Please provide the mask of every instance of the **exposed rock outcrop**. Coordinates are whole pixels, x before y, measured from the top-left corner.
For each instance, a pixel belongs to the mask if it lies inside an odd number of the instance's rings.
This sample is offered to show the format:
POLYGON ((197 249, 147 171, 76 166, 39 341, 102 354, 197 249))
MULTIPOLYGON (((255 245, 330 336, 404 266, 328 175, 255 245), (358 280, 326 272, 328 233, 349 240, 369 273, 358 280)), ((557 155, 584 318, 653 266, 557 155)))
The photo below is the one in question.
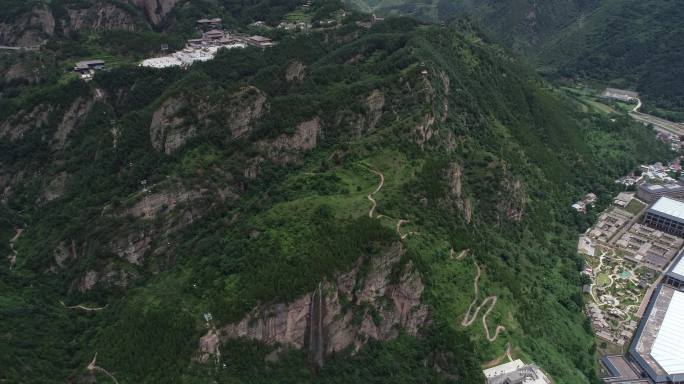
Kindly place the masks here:
POLYGON ((45 203, 50 202, 59 198, 63 195, 68 177, 68 174, 65 172, 60 172, 52 179, 44 189, 41 196, 38 200, 38 203, 45 203))
MULTIPOLYGON (((54 260, 57 268, 61 268, 65 266, 69 260, 75 260, 78 256, 75 242, 73 239, 68 246, 64 241, 60 242, 53 252, 54 256, 54 260)), ((57 270, 54 268, 53 272, 57 270)))
POLYGON ((385 95, 382 91, 375 89, 369 95, 359 100, 364 113, 355 112, 349 109, 342 109, 337 111, 334 120, 334 126, 345 129, 350 129, 353 134, 358 137, 362 136, 366 132, 374 130, 381 119, 386 108, 387 102, 385 95))
POLYGON ((151 23, 155 25, 159 25, 163 20, 168 13, 172 10, 179 0, 133 0, 137 6, 141 7, 144 11, 147 18, 151 23))
POLYGON ((135 218, 150 219, 154 219, 173 210, 181 204, 190 202, 202 198, 202 191, 198 190, 184 190, 179 186, 177 189, 145 194, 134 204, 125 210, 124 214, 135 218))
POLYGON ((55 19, 47 6, 41 6, 39 7, 34 7, 31 11, 17 17, 10 21, 0 23, 0 45, 31 47, 37 46, 43 43, 45 39, 53 35, 55 31, 55 19))
POLYGON ((59 150, 63 149, 67 143, 69 134, 71 133, 78 123, 82 122, 91 110, 95 102, 94 98, 79 98, 74 101, 70 107, 65 113, 54 135, 51 143, 53 148, 59 150))
POLYGON ((319 134, 321 130, 321 119, 317 116, 312 119, 298 124, 294 134, 291 135, 283 134, 271 141, 261 141, 257 146, 266 152, 266 157, 275 162, 283 164, 293 162, 302 151, 310 151, 316 147, 319 134))
POLYGON ((5 121, 0 124, 0 137, 8 137, 11 141, 15 141, 21 139, 25 133, 34 128, 40 128, 48 124, 48 120, 52 111, 51 107, 41 103, 30 111, 23 111, 16 114, 11 118, 5 121))
POLYGON ((302 63, 298 61, 292 61, 287 67, 285 73, 285 77, 286 81, 291 82, 300 82, 304 80, 305 76, 305 71, 306 67, 302 63))
POLYGON ((185 126, 185 119, 177 115, 187 106, 187 101, 181 97, 172 97, 164 102, 153 115, 150 127, 151 142, 155 149, 170 154, 182 145, 188 139, 194 137, 197 133, 197 128, 193 125, 185 126))
POLYGON ((89 270, 79 279, 75 282, 75 286, 71 286, 82 293, 84 293, 92 289, 97 285, 107 288, 117 287, 120 288, 124 288, 128 286, 132 280, 138 277, 136 273, 124 270, 112 264, 109 264, 100 271, 93 270, 89 270))
POLYGON ((150 127, 151 140, 154 148, 168 154, 172 153, 192 138, 200 134, 211 126, 227 127, 226 138, 233 139, 249 133, 257 121, 265 114, 268 109, 267 99, 265 94, 257 88, 250 86, 241 89, 237 92, 223 99, 215 101, 208 97, 191 96, 183 94, 172 97, 163 102, 153 115, 150 127))
POLYGON ((121 258, 132 264, 141 265, 144 259, 145 254, 150 248, 152 240, 151 236, 143 230, 137 231, 132 230, 127 236, 117 238, 110 243, 110 249, 121 258))
POLYGON ((249 179, 255 179, 258 177, 261 163, 262 163, 266 160, 262 157, 258 156, 247 161, 247 166, 244 171, 244 176, 249 179))
POLYGON ((446 178, 449 188, 449 194, 451 199, 457 208, 463 215, 467 223, 470 223, 472 218, 472 207, 470 199, 467 198, 463 192, 462 187, 462 169, 460 165, 452 162, 447 170, 446 178))
POLYGON ((261 91, 255 87, 249 86, 232 95, 224 104, 224 111, 227 115, 223 116, 231 132, 233 138, 237 138, 249 133, 255 122, 259 120, 267 111, 268 107, 266 95, 261 91))
POLYGON ((525 212, 526 205, 528 201, 528 197, 524 190, 524 186, 521 180, 513 176, 508 170, 504 170, 504 178, 501 179, 499 203, 497 205, 497 209, 500 219, 504 217, 510 221, 517 222, 521 221, 525 212))
POLYGON ((86 8, 73 8, 67 9, 68 20, 60 20, 62 24, 62 28, 65 33, 72 31, 91 30, 106 30, 115 29, 132 31, 136 29, 137 25, 135 16, 128 11, 111 3, 103 1, 99 1, 86 8))
POLYGON ((425 143, 431 139, 435 133, 433 127, 435 123, 435 118, 430 114, 426 114, 423 118, 414 129, 415 137, 415 142, 422 148, 424 147, 425 143))
POLYGON ((218 333, 215 329, 211 328, 208 333, 201 337, 200 341, 199 352, 199 357, 198 361, 202 363, 208 362, 211 356, 215 356, 220 357, 220 351, 219 347, 220 341, 218 333))
MULTIPOLYGON (((372 258, 366 274, 362 273, 364 260, 360 259, 350 271, 340 275, 332 282, 322 282, 315 291, 287 304, 283 303, 256 307, 241 321, 226 325, 218 331, 221 342, 236 338, 247 338, 286 348, 307 349, 313 362, 319 363, 317 356, 325 356, 350 347, 357 352, 369 339, 388 340, 396 337, 401 329, 412 335, 417 335, 421 327, 428 321, 428 307, 421 303, 421 297, 424 287, 420 275, 410 261, 402 265, 400 261, 405 251, 398 242, 389 250, 380 256, 372 258)), ((201 340, 197 360, 207 362, 212 349, 205 346, 207 339, 212 338, 211 331, 201 340)))
POLYGON ((367 118, 367 130, 373 130, 376 126, 382 116, 383 108, 385 104, 385 97, 383 93, 378 90, 374 90, 366 99, 366 105, 368 109, 367 118))

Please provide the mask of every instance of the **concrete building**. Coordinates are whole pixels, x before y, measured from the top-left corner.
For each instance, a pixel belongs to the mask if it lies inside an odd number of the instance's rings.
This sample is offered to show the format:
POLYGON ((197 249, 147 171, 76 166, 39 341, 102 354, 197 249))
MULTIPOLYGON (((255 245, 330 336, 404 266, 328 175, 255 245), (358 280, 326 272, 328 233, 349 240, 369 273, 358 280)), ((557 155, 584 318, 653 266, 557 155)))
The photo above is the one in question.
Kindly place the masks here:
POLYGON ((629 355, 639 367, 639 377, 647 377, 655 383, 680 384, 684 382, 684 293, 666 285, 660 285, 651 298, 646 314, 639 327, 633 342, 629 350, 629 355))
POLYGON ((640 367, 631 360, 623 356, 613 355, 603 357, 600 361, 605 371, 603 377, 603 381, 607 383, 642 384, 653 384, 647 377, 641 377, 639 373, 640 367))
POLYGON ((656 184, 644 183, 639 185, 637 189, 636 196, 643 201, 650 204, 653 203, 663 196, 674 198, 684 199, 684 185, 679 183, 656 184))
MULTIPOLYGON (((664 284, 665 284, 675 289, 680 291, 684 291, 684 250, 682 250, 677 257, 673 262, 667 272, 664 279, 664 284)), ((684 322, 681 327, 684 331, 684 322)))
POLYGON ((658 230, 680 237, 684 237, 684 202, 679 201, 668 197, 661 197, 656 203, 647 210, 644 220, 644 224, 658 230))
POLYGON ((551 384, 551 382, 536 364, 532 364, 526 365, 519 359, 497 366, 483 370, 487 384, 551 384))
POLYGON ((631 91, 613 88, 607 88, 601 93, 601 97, 606 99, 615 100, 628 103, 636 103, 638 98, 639 98, 639 94, 635 92, 631 91))

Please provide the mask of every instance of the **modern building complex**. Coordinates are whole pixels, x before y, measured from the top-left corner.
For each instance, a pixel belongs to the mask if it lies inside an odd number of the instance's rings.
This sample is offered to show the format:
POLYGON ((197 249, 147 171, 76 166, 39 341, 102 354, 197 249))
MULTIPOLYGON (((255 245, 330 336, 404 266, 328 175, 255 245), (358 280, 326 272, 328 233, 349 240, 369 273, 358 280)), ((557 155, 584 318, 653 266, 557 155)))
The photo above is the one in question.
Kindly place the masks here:
POLYGON ((668 197, 661 197, 654 205, 647 210, 644 220, 644 224, 661 231, 677 236, 684 237, 684 202, 679 201, 668 197))
POLYGON ((657 289, 651 297, 644 316, 633 340, 627 356, 607 356, 600 360, 608 372, 608 376, 603 379, 607 383, 633 383, 680 384, 684 383, 684 251, 681 251, 666 273, 662 284, 657 289))
POLYGON ((536 364, 532 364, 526 365, 519 359, 501 365, 484 370, 483 372, 485 376, 487 384, 551 384, 551 382, 536 364))
POLYGON ((684 185, 678 183, 658 184, 644 183, 638 186, 636 196, 643 201, 649 203, 653 203, 663 196, 674 198, 684 199, 684 185))

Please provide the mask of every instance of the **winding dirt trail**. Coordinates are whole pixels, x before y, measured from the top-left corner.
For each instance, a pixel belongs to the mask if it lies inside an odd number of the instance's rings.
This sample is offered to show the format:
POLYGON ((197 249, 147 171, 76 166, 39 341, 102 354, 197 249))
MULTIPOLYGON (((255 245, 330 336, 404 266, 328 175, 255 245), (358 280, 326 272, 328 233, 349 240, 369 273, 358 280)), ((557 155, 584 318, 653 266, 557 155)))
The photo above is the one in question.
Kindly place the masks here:
POLYGON ((65 305, 63 301, 59 300, 60 304, 64 307, 68 309, 80 309, 86 311, 99 311, 104 309, 108 306, 106 305, 102 307, 86 307, 82 305, 68 306, 65 305))
POLYGON ((9 242, 11 253, 8 257, 9 262, 10 266, 10 270, 13 270, 16 263, 16 261, 18 253, 15 248, 14 246, 16 242, 22 233, 23 233, 24 229, 20 228, 19 227, 16 231, 15 235, 9 242))
POLYGON ((467 327, 471 326, 477 318, 481 309, 488 305, 489 305, 488 309, 484 312, 482 319, 486 337, 489 342, 494 342, 498 337, 499 333, 505 329, 505 327, 501 325, 497 325, 493 336, 490 334, 486 319, 498 301, 498 297, 494 295, 486 297, 478 307, 473 310, 479 298, 479 281, 481 274, 481 270, 478 264, 476 262, 475 264, 477 272, 474 282, 475 296, 468 309, 461 323, 462 326, 467 327))
POLYGON ((118 384, 118 382, 114 376, 104 369, 96 365, 97 351, 93 359, 87 367, 87 370, 92 371, 100 372, 106 375, 113 380, 115 384, 118 384))
POLYGON ((469 249, 465 249, 460 252, 456 257, 455 252, 452 247, 450 253, 450 257, 453 258, 458 261, 462 260, 468 255, 470 251, 469 249))
MULTIPOLYGON (((385 178, 383 173, 376 170, 370 167, 367 168, 379 177, 380 181, 377 187, 374 191, 367 195, 367 199, 371 202, 371 207, 368 214, 370 218, 374 218, 379 219, 383 218, 391 220, 396 220, 391 217, 381 214, 376 214, 377 206, 377 202, 374 198, 373 195, 377 194, 384 186, 385 178)), ((396 231, 399 236, 401 240, 405 240, 409 235, 418 235, 418 232, 411 231, 405 234, 402 234, 400 228, 404 224, 410 223, 409 220, 399 219, 396 224, 396 231)))
POLYGON ((410 231, 404 234, 401 233, 400 228, 403 224, 406 224, 410 222, 409 220, 399 219, 396 225, 396 231, 399 235, 402 240, 406 239, 409 235, 413 236, 414 235, 419 235, 419 233, 414 231, 410 231))
POLYGON ((370 210, 369 211, 369 218, 373 218, 377 206, 377 202, 376 201, 372 196, 376 194, 383 188, 384 184, 384 176, 382 173, 371 168, 368 169, 375 174, 380 177, 380 182, 376 189, 371 193, 367 195, 367 199, 371 202, 372 205, 370 210))
MULTIPOLYGON (((498 337, 499 333, 505 329, 505 327, 501 325, 497 325, 494 332, 494 336, 490 336, 490 334, 486 319, 489 314, 493 309, 496 304, 498 299, 497 296, 491 296, 487 299, 492 298, 492 302, 490 308, 483 314, 482 320, 486 336, 489 342, 494 342, 498 337)), ((484 301, 483 303, 482 305, 484 305, 484 301)))
POLYGON ((475 296, 468 309, 464 318, 461 323, 461 325, 467 327, 471 325, 474 321, 479 311, 479 307, 475 312, 475 313, 471 318, 471 313, 473 308, 477 302, 479 295, 479 279, 481 275, 481 271, 479 265, 475 263, 477 273, 474 282, 475 296))

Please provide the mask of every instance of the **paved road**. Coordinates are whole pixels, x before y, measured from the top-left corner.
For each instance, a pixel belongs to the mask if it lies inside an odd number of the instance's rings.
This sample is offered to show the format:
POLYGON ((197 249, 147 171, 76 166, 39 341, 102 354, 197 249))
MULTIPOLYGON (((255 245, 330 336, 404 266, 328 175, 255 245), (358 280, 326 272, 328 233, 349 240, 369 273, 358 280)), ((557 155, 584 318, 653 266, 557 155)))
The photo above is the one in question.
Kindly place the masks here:
POLYGON ((684 124, 676 123, 654 116, 639 112, 640 107, 641 108, 642 104, 641 100, 637 98, 638 104, 629 113, 630 116, 636 120, 645 124, 653 124, 657 131, 662 131, 678 136, 684 135, 684 124))

